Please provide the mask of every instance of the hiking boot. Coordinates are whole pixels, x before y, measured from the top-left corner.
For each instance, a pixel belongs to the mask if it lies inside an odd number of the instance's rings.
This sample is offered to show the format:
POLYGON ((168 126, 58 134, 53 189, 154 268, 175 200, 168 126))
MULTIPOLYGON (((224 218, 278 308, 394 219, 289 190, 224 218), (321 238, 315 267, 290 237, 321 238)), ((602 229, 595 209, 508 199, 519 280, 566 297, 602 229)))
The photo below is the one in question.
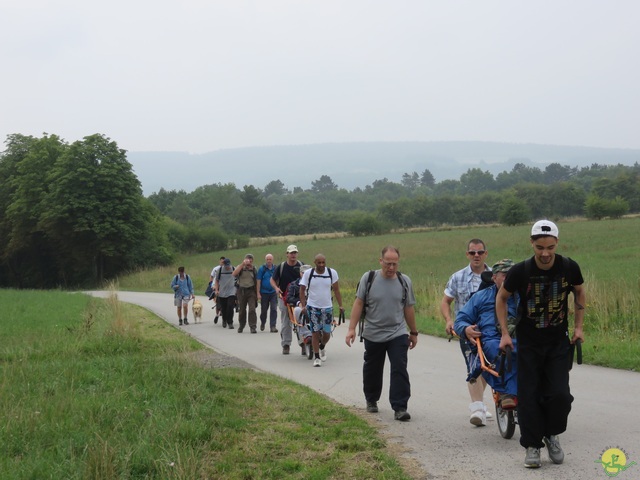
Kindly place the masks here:
POLYGON ((366 406, 366 411, 370 413, 378 413, 379 410, 376 401, 367 401, 366 406))
POLYGON ((486 409, 483 403, 479 401, 477 401, 470 404, 469 408, 471 412, 470 423, 476 426, 480 427, 486 425, 486 409))
POLYGON ((274 327, 271 327, 270 329, 270 333, 278 333, 278 329, 274 327))
POLYGON ((243 331, 244 327, 238 327, 238 328, 237 332, 239 333, 243 333, 243 331))
POLYGON ((400 409, 394 412, 394 419, 400 421, 407 421, 411 419, 411 418, 410 414, 405 410, 407 409, 400 409))
POLYGON ((527 468, 538 468, 541 466, 540 455, 540 449, 533 447, 527 447, 524 465, 527 468))
POLYGON ((327 360, 327 356, 325 350, 326 349, 320 349, 320 351, 319 352, 321 361, 325 361, 327 360))
POLYGON ((507 410, 516 408, 517 402, 516 403, 516 399, 513 395, 507 394, 501 394, 500 397, 500 405, 502 409, 507 409, 507 410))
POLYGON ((288 355, 290 352, 290 347, 289 345, 285 345, 284 347, 283 345, 283 349, 282 351, 283 355, 288 355))
POLYGON ((544 437, 543 440, 547 448, 549 456, 551 460, 554 464, 562 464, 564 459, 564 453, 560 445, 558 435, 551 435, 548 437, 544 437))
POLYGON ((260 330, 263 331, 265 330, 265 325, 263 322, 260 327, 260 330))
POLYGON ((315 358, 313 364, 314 367, 320 367, 322 366, 322 362, 320 358, 315 358))
POLYGON ((179 326, 182 326, 183 324, 183 320, 181 319, 179 319, 179 326))
POLYGON ((250 329, 250 333, 252 334, 256 334, 257 332, 256 328, 255 327, 251 327, 250 329))
POLYGON ((183 321, 184 325, 189 325, 188 319, 186 317, 183 321))
MULTIPOLYGON (((217 324, 218 320, 218 316, 219 317, 217 314, 214 318, 214 324, 217 324)), ((226 324, 223 323, 223 328, 226 324)))

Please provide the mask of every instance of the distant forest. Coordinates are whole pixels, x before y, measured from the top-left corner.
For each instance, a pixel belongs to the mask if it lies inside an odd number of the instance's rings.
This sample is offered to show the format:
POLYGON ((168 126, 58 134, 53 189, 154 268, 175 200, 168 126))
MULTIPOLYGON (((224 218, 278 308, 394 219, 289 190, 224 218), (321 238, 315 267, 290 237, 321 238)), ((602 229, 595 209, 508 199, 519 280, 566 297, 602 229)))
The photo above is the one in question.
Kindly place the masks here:
POLYGON ((312 182, 310 189, 295 188, 290 192, 280 180, 272 180, 262 189, 252 186, 239 189, 232 183, 201 186, 192 192, 161 189, 147 198, 174 223, 172 227, 175 242, 190 239, 182 247, 194 251, 207 251, 216 237, 221 242, 215 248, 224 248, 230 237, 242 242, 242 237, 254 237, 346 231, 354 235, 377 234, 400 228, 486 223, 519 224, 539 218, 558 218, 580 216, 596 219, 640 212, 640 165, 594 165, 579 168, 553 163, 542 170, 518 162, 510 172, 504 171, 496 176, 478 168, 471 168, 456 180, 446 180, 436 183, 430 171, 404 173, 400 184, 383 178, 369 185, 349 191, 336 185, 328 174, 312 182), (207 237, 198 239, 203 230, 209 231, 207 237))
POLYGON ((247 184, 240 190, 232 183, 201 186, 190 193, 162 189, 146 198, 124 150, 104 135, 96 134, 70 144, 55 135, 45 134, 40 138, 15 134, 7 136, 6 150, 0 153, 0 262, 0 287, 22 288, 90 287, 130 270, 171 263, 177 254, 207 252, 248 245, 249 238, 345 231, 353 235, 372 235, 402 228, 487 223, 518 224, 544 217, 555 219, 577 215, 596 219, 640 212, 640 166, 604 165, 577 168, 553 163, 543 170, 520 164, 495 176, 478 168, 469 169, 457 179, 436 183, 430 171, 404 173, 399 184, 383 178, 349 192, 335 184, 329 175, 321 175, 307 191, 297 187, 289 192, 280 180, 272 180, 262 189, 247 184))

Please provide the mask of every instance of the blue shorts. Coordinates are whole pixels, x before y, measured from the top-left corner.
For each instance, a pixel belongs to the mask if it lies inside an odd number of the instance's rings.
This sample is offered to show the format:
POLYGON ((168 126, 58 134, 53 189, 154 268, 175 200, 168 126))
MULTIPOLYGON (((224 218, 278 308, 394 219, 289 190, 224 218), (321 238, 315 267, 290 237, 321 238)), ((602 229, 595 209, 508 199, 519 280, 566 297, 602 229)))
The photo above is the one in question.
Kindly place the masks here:
POLYGON ((307 306, 307 311, 310 322, 310 327, 312 332, 320 332, 331 333, 333 321, 333 308, 319 308, 307 306))

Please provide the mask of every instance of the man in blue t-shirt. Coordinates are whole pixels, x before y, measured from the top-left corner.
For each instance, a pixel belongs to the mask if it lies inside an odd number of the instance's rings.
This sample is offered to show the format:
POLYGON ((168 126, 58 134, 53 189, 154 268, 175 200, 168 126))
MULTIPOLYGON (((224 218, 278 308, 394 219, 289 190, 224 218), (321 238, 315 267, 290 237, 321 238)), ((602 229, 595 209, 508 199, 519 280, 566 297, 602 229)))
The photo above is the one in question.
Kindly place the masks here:
POLYGON ((265 263, 258 270, 257 277, 258 299, 261 305, 260 320, 260 330, 264 331, 266 323, 268 309, 270 314, 270 333, 278 333, 276 326, 277 320, 277 311, 278 299, 275 289, 271 283, 271 279, 275 270, 273 262, 273 255, 269 253, 265 257, 265 263))

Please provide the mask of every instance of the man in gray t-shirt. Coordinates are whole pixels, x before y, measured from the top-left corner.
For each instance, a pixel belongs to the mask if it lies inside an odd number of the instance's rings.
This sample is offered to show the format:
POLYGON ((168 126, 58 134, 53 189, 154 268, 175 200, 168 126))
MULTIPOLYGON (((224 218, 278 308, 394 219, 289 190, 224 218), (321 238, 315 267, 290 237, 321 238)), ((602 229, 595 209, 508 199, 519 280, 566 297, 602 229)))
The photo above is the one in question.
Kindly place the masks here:
POLYGON ((391 406, 395 412, 394 419, 407 422, 411 417, 407 410, 408 401, 410 396, 410 383, 407 369, 408 351, 416 346, 418 334, 415 319, 415 298, 410 278, 398 271, 399 257, 398 249, 390 245, 383 249, 379 262, 382 269, 365 273, 360 281, 351 313, 349 328, 346 338, 347 345, 351 347, 356 337, 356 328, 364 311, 364 329, 362 334, 365 348, 363 372, 363 389, 367 405, 367 411, 373 413, 379 412, 377 404, 382 392, 384 365, 387 355, 391 366, 389 398, 391 406), (410 331, 407 335, 407 325, 410 331))
POLYGON ((220 301, 222 317, 222 324, 223 328, 234 329, 233 320, 236 298, 236 289, 235 280, 233 276, 234 269, 229 258, 225 258, 215 280, 215 287, 216 295, 220 301))

